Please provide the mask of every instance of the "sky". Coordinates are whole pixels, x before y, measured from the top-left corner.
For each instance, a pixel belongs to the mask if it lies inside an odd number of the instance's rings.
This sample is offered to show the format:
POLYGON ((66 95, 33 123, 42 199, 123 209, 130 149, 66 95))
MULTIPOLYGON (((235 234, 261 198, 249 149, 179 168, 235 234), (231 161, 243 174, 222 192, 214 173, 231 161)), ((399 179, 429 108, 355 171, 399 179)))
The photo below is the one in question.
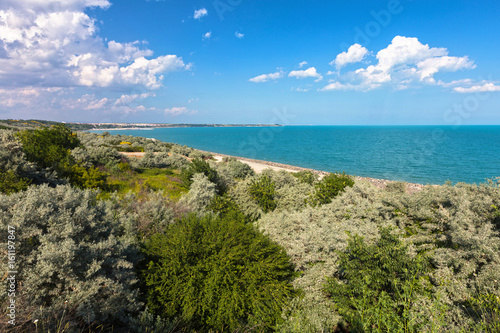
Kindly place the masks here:
POLYGON ((180 1, 174 0, 0 0, 0 119, 39 119, 72 122, 188 123, 317 125, 500 125, 500 2, 496 0, 471 1, 455 0, 353 0, 349 1, 241 0, 180 1))

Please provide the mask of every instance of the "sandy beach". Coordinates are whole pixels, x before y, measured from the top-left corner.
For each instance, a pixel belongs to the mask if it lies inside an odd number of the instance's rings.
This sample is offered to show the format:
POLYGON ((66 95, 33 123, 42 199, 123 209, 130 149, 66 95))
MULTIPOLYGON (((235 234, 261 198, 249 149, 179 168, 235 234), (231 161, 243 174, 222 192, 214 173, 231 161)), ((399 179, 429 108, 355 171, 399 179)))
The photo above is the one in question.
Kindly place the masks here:
MULTIPOLYGON (((290 165, 267 161, 251 159, 247 158, 228 155, 205 151, 201 151, 201 152, 212 155, 215 160, 219 163, 225 157, 232 157, 243 163, 249 165, 256 173, 260 173, 267 169, 271 169, 277 171, 283 170, 289 172, 310 171, 319 175, 320 179, 326 175, 328 175, 330 172, 301 167, 290 165)), ((390 183, 395 182, 395 181, 383 179, 379 179, 367 177, 354 176, 355 180, 360 180, 369 182, 379 188, 385 188, 390 183)), ((426 186, 439 186, 437 185, 426 185, 415 183, 409 183, 405 182, 407 193, 411 194, 421 190, 426 186)), ((126 156, 141 157, 146 153, 136 152, 127 153, 123 151, 122 154, 126 156)))

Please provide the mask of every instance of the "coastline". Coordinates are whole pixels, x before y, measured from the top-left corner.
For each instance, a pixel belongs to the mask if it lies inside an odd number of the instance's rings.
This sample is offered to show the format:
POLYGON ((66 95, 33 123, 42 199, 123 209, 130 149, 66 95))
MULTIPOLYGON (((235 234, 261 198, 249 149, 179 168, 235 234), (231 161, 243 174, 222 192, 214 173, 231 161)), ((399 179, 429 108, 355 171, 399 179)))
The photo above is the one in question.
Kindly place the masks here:
MULTIPOLYGON (((284 170, 289 172, 310 171, 320 176, 321 178, 331 173, 329 172, 296 166, 273 162, 246 158, 218 153, 200 150, 201 152, 213 155, 218 162, 224 157, 232 157, 243 163, 248 164, 257 173, 261 173, 264 169, 270 168, 277 171, 284 170)), ((385 188, 390 183, 394 183, 398 181, 357 176, 351 175, 356 180, 368 181, 378 188, 385 188)), ((406 186, 406 192, 411 194, 421 190, 427 186, 440 186, 438 185, 427 185, 415 183, 403 182, 406 186)))
MULTIPOLYGON (((224 157, 230 158, 234 158, 239 161, 248 165, 258 174, 267 169, 271 169, 277 171, 283 170, 289 172, 309 171, 315 173, 321 178, 331 173, 329 172, 301 167, 263 160, 252 159, 230 155, 202 150, 197 150, 201 152, 214 157, 217 162, 221 162, 224 157)), ((351 175, 355 180, 367 181, 371 183, 375 186, 382 189, 386 187, 390 183, 398 182, 391 180, 351 175)), ((401 182, 405 184, 407 193, 411 194, 421 190, 427 186, 440 186, 438 185, 426 185, 417 183, 401 182)), ((138 158, 142 157, 145 153, 135 152, 120 152, 124 155, 138 158)))

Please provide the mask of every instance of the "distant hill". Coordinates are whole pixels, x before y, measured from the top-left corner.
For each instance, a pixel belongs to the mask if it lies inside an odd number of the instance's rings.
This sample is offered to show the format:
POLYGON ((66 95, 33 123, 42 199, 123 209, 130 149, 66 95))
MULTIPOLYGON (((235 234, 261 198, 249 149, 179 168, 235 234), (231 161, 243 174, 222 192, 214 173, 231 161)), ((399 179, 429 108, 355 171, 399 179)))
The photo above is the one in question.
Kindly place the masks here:
MULTIPOLYGON (((75 131, 86 130, 92 130, 99 129, 97 130, 116 129, 127 129, 132 128, 136 129, 147 128, 165 128, 188 127, 258 127, 283 126, 278 124, 173 124, 151 123, 89 123, 70 122, 65 123, 70 129, 75 131)), ((18 120, 8 119, 6 120, 0 120, 0 129, 5 129, 9 128, 14 129, 25 129, 51 126, 61 123, 59 122, 43 120, 18 120)))

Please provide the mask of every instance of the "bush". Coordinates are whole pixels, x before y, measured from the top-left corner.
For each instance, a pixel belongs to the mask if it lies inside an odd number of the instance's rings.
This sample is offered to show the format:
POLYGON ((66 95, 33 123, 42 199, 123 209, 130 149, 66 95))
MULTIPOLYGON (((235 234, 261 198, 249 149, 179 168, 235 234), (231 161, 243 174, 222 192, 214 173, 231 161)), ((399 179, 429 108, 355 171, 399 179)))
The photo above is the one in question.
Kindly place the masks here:
POLYGON ((49 183, 53 185, 64 183, 66 181, 56 179, 55 174, 44 170, 37 170, 35 163, 27 161, 26 156, 23 151, 20 141, 15 137, 14 132, 2 130, 0 133, 0 192, 7 193, 11 193, 26 189, 29 184, 34 184, 49 183))
POLYGON ((217 194, 223 194, 226 190, 226 189, 216 170, 212 168, 209 163, 201 159, 193 159, 190 164, 188 168, 182 170, 181 176, 184 186, 188 188, 190 187, 193 181, 193 176, 198 173, 203 173, 208 179, 212 183, 216 184, 217 188, 217 194))
POLYGON ((254 176, 255 174, 254 170, 247 164, 239 161, 234 158, 230 158, 226 159, 226 164, 230 171, 230 174, 233 179, 244 179, 248 176, 254 176))
POLYGON ((338 311, 349 324, 351 331, 360 332, 419 332, 422 328, 414 316, 413 309, 420 295, 430 295, 430 286, 427 274, 430 270, 428 261, 424 256, 420 255, 413 257, 408 254, 408 246, 403 244, 397 237, 392 235, 388 229, 382 229, 380 239, 374 245, 367 245, 361 236, 355 235, 349 238, 347 250, 339 253, 339 268, 336 274, 328 282, 325 289, 335 303, 338 311))
POLYGON ((9 171, 4 171, 0 173, 0 192, 7 194, 13 193, 27 189, 30 183, 30 180, 22 178, 15 174, 12 170, 7 170, 9 171))
POLYGON ((180 203, 184 203, 190 208, 198 213, 202 213, 216 195, 217 190, 216 185, 208 180, 207 176, 201 173, 198 173, 193 176, 193 181, 190 189, 188 193, 181 198, 180 203))
POLYGON ((292 173, 293 176, 297 178, 300 182, 305 183, 311 185, 313 185, 316 180, 318 179, 318 175, 312 172, 313 171, 309 171, 303 170, 305 171, 301 171, 292 173))
POLYGON ((249 187, 249 192, 254 200, 255 200, 265 213, 272 211, 276 208, 276 203, 274 199, 275 195, 275 184, 268 175, 260 177, 260 179, 252 181, 249 187))
MULTIPOLYGON (((67 308, 72 310, 76 323, 94 323, 119 326, 127 324, 129 316, 137 312, 142 305, 138 302, 138 293, 135 287, 136 279, 133 264, 137 259, 137 252, 127 244, 119 241, 117 231, 119 226, 107 204, 97 199, 97 193, 89 190, 77 190, 68 185, 53 188, 43 185, 38 187, 32 186, 25 191, 6 196, 0 194, 0 222, 3 230, 15 230, 17 285, 17 294, 25 300, 27 307, 20 307, 17 314, 19 321, 29 316, 33 319, 45 317, 52 312, 60 313, 67 308)), ((3 304, 7 299, 7 288, 0 288, 0 299, 3 304)), ((6 249, 7 236, 1 240, 1 246, 6 249)), ((56 325, 55 321, 48 329, 53 332, 56 325)))
POLYGON ((314 206, 331 203, 332 199, 341 193, 347 186, 351 187, 354 185, 354 181, 350 177, 344 173, 340 174, 330 174, 324 177, 321 181, 316 184, 315 188, 316 190, 311 199, 311 204, 314 206))
POLYGON ((148 267, 143 272, 143 278, 145 282, 148 307, 155 313, 165 318, 179 317, 199 330, 233 331, 246 327, 259 331, 269 330, 281 320, 282 309, 294 292, 290 282, 294 276, 293 268, 282 248, 257 231, 253 226, 233 216, 219 217, 208 215, 201 218, 191 214, 178 223, 170 225, 163 234, 154 235, 145 243, 145 251, 149 261, 148 267))
POLYGON ((26 130, 17 134, 22 143, 23 150, 26 155, 27 160, 35 163, 42 168, 51 168, 57 171, 62 170, 64 163, 68 163, 70 156, 69 150, 77 147, 81 144, 76 135, 68 128, 62 124, 58 124, 48 128, 44 128, 33 130, 26 130))

